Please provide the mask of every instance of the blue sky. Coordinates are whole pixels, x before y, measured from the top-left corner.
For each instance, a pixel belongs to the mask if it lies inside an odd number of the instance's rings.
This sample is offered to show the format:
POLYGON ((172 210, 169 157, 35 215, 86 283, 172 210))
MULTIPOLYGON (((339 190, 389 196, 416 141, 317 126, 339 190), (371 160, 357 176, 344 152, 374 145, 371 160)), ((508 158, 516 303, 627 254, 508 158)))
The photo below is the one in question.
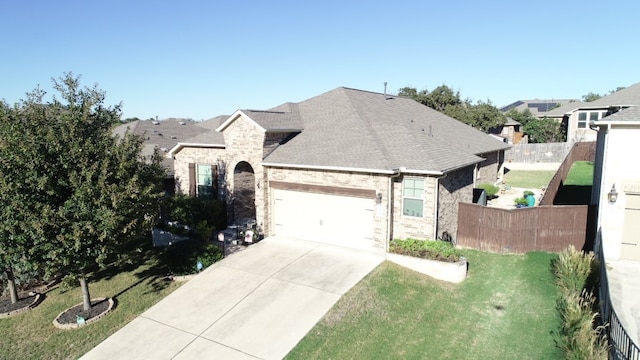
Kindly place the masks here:
POLYGON ((288 101, 297 102, 341 86, 381 92, 386 81, 390 94, 405 86, 431 90, 444 83, 472 100, 490 100, 499 107, 520 99, 545 98, 578 98, 589 92, 605 93, 619 86, 627 86, 640 81, 640 27, 637 21, 640 2, 628 0, 596 1, 360 1, 189 1, 110 0, 106 1, 47 1, 22 0, 4 2, 0 11, 0 33, 3 41, 0 62, 0 97, 12 104, 37 86, 50 91, 51 79, 69 71, 82 75, 83 85, 97 84, 107 92, 107 104, 123 103, 123 117, 184 117, 199 120, 244 109, 266 109, 288 101))

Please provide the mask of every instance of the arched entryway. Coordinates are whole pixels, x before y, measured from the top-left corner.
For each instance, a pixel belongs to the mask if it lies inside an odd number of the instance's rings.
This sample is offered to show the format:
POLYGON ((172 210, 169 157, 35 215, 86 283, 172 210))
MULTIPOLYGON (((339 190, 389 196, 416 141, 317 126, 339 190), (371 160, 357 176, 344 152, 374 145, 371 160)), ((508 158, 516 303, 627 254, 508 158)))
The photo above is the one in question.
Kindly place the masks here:
POLYGON ((244 222, 244 220, 256 220, 255 195, 255 175, 252 167, 247 161, 241 161, 236 166, 234 170, 233 199, 233 210, 234 222, 244 222))

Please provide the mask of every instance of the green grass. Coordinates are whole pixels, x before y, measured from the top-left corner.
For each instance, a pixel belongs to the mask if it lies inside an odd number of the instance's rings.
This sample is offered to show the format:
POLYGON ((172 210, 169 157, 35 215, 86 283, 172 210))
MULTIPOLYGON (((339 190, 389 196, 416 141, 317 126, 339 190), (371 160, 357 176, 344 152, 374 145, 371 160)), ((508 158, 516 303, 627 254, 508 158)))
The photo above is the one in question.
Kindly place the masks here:
POLYGON ((512 187, 525 188, 539 188, 546 187, 551 179, 555 173, 555 171, 533 171, 515 170, 511 170, 504 175, 504 180, 507 185, 512 187))
POLYGON ((55 328, 52 322, 61 312, 82 302, 81 290, 78 286, 67 291, 58 286, 47 292, 44 301, 32 310, 0 320, 0 358, 7 359, 74 359, 78 358, 150 307, 177 288, 179 284, 162 280, 165 269, 158 265, 157 257, 159 250, 148 250, 140 258, 137 264, 95 274, 89 286, 92 298, 105 297, 115 297, 116 303, 115 310, 98 321, 78 329, 62 330, 55 328))
POLYGON ((501 255, 465 250, 464 255, 469 259, 469 277, 461 284, 452 284, 439 281, 388 262, 383 263, 344 296, 288 355, 288 359, 557 359, 562 356, 555 347, 554 336, 560 325, 555 309, 558 294, 549 264, 555 255, 544 253, 532 253, 525 255, 501 255))
POLYGON ((593 182, 594 163, 590 161, 578 161, 573 163, 568 174, 566 179, 564 183, 566 185, 587 186, 591 186, 593 182))

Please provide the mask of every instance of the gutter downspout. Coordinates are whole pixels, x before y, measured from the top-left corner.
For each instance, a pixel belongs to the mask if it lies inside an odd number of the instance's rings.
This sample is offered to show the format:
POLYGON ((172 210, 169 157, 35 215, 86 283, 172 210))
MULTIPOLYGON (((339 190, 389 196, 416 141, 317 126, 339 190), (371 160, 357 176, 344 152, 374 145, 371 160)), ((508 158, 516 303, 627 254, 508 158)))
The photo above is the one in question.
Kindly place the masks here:
POLYGON ((601 173, 600 174, 600 179, 598 199, 597 219, 596 230, 600 232, 601 226, 601 214, 604 213, 600 211, 602 200, 602 195, 605 190, 604 186, 606 173, 605 168, 607 165, 608 152, 607 150, 611 125, 612 124, 608 123, 605 129, 599 126, 597 132, 605 130, 604 141, 602 149, 603 153, 601 173))
POLYGON ((388 252, 389 250, 389 244, 391 240, 392 234, 392 226, 394 218, 393 213, 394 192, 393 185, 394 179, 399 177, 401 174, 401 169, 394 169, 394 173, 389 177, 388 198, 387 216, 388 220, 387 227, 387 237, 385 247, 385 251, 388 252))
MULTIPOLYGON (((434 201, 434 219, 433 236, 433 240, 437 239, 438 222, 439 202, 439 185, 440 179, 446 178, 447 176, 447 172, 443 175, 435 178, 435 182, 434 201)), ((474 172, 475 174, 475 169, 474 172)))

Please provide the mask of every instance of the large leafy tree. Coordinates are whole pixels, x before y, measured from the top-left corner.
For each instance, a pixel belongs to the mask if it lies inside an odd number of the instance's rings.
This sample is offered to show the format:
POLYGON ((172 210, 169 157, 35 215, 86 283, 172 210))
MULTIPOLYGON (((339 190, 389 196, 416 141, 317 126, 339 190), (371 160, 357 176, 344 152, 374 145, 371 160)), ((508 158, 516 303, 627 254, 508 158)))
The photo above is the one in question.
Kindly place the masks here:
POLYGON ((51 204, 57 195, 54 188, 58 175, 48 158, 47 143, 40 140, 49 129, 48 124, 44 115, 45 105, 33 101, 42 97, 42 92, 38 90, 28 94, 27 100, 20 105, 11 107, 4 102, 0 102, 0 201, 3 205, 0 209, 0 267, 6 274, 11 301, 15 303, 18 299, 15 278, 15 268, 35 270, 43 259, 37 239, 46 239, 45 229, 48 225, 40 220, 52 214, 51 204))
POLYGON ((447 115, 485 132, 492 128, 498 127, 506 122, 505 116, 489 101, 485 102, 481 101, 474 103, 468 99, 462 100, 459 92, 455 92, 446 85, 441 85, 430 92, 425 89, 420 91, 415 88, 409 87, 400 88, 397 95, 409 97, 431 108, 447 115))
POLYGON ((64 270, 78 277, 82 289, 84 310, 90 309, 91 305, 87 274, 94 266, 106 266, 126 242, 148 230, 156 218, 162 194, 161 185, 164 172, 160 164, 161 158, 157 152, 148 160, 141 155, 142 139, 128 132, 122 138, 112 137, 112 127, 120 122, 120 106, 104 106, 105 93, 96 88, 81 88, 79 78, 69 73, 53 82, 59 96, 44 105, 43 92, 36 92, 10 110, 9 123, 17 123, 29 135, 27 145, 35 149, 26 155, 31 159, 21 159, 20 153, 9 148, 19 163, 30 161, 33 172, 17 176, 10 186, 21 183, 20 191, 13 192, 17 198, 27 196, 26 208, 36 213, 24 215, 24 225, 34 229, 21 233, 27 245, 31 245, 33 258, 46 260, 41 262, 50 271, 64 270))
POLYGON ((563 142, 565 141, 566 131, 560 122, 549 118, 539 118, 534 115, 527 109, 520 111, 513 109, 507 113, 507 116, 517 121, 522 125, 522 129, 529 137, 529 142, 534 143, 563 142))

